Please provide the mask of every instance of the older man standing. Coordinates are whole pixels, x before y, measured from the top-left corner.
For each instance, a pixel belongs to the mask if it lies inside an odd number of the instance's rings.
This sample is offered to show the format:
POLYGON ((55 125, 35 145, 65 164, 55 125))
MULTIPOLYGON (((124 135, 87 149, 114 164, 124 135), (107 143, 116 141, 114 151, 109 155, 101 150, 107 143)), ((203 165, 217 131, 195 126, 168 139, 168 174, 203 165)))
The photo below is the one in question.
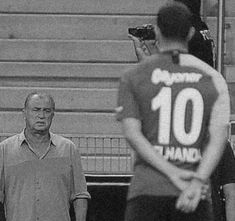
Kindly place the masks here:
POLYGON ((70 201, 73 203, 77 221, 85 221, 87 209, 87 199, 91 197, 87 191, 85 179, 82 169, 80 155, 75 145, 69 140, 58 135, 54 134, 49 131, 54 116, 55 104, 53 98, 49 95, 35 92, 28 95, 25 102, 23 113, 26 125, 25 129, 21 133, 7 139, 0 144, 0 202, 4 203, 5 207, 6 221, 70 221, 69 210, 70 201))

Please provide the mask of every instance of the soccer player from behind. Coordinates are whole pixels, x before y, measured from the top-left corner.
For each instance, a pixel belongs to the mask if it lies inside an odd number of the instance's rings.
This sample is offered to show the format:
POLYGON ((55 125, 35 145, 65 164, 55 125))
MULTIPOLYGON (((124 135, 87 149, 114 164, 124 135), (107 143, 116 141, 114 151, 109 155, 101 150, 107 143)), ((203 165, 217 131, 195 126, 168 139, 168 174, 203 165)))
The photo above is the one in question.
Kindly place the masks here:
POLYGON ((212 215, 210 205, 207 199, 201 199, 203 194, 203 188, 217 164, 223 152, 226 139, 226 133, 230 115, 229 96, 227 86, 221 75, 211 67, 197 58, 188 54, 188 43, 194 32, 191 21, 192 16, 187 7, 180 3, 172 3, 161 8, 158 13, 157 18, 156 34, 158 41, 159 52, 149 57, 125 74, 121 80, 119 90, 117 119, 121 121, 124 133, 130 145, 134 149, 136 154, 134 168, 134 175, 129 189, 125 221, 152 221, 156 220, 205 221, 211 220, 212 215), (208 142, 204 143, 205 137, 209 137, 208 142))

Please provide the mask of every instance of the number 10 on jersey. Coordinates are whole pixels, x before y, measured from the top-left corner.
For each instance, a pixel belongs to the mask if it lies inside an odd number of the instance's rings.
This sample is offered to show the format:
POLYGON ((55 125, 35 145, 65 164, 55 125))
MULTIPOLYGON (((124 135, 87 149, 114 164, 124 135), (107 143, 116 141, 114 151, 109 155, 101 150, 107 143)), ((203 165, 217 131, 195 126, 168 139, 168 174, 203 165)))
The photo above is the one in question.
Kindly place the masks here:
POLYGON ((172 100, 172 88, 168 87, 163 87, 157 95, 152 99, 151 106, 152 111, 155 111, 159 110, 159 127, 158 140, 160 144, 166 145, 170 145, 170 136, 171 130, 179 143, 183 145, 191 145, 195 143, 199 137, 201 131, 203 118, 204 108, 204 104, 203 99, 201 93, 197 89, 193 88, 184 88, 179 92, 174 100, 172 100), (185 127, 187 104, 190 100, 192 103, 191 129, 187 132, 185 127))

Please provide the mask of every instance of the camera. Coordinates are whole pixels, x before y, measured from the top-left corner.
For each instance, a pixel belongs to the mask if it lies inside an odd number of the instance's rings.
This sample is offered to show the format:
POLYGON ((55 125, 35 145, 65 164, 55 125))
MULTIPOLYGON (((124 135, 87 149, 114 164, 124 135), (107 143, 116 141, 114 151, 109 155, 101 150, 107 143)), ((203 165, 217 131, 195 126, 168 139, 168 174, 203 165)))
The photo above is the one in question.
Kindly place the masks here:
POLYGON ((150 24, 144 24, 146 25, 138 26, 133 28, 129 28, 128 31, 128 33, 142 40, 155 40, 155 37, 154 26, 150 24))

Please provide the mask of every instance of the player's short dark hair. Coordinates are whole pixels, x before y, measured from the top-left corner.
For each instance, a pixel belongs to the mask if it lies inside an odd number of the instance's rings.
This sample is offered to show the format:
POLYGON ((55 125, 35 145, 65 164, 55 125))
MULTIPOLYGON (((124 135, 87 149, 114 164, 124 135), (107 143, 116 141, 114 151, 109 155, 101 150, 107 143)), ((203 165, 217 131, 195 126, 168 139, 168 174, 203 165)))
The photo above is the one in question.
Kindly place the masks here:
POLYGON ((175 0, 176 2, 180 2, 186 5, 194 15, 200 16, 201 2, 201 0, 175 0))
POLYGON ((48 94, 39 92, 34 91, 36 92, 33 92, 27 95, 27 96, 24 103, 24 109, 27 108, 28 104, 33 96, 36 95, 40 97, 41 98, 48 98, 50 101, 52 105, 53 110, 55 110, 55 102, 52 96, 48 94))
POLYGON ((162 7, 159 11, 157 15, 157 24, 162 34, 165 38, 183 41, 187 38, 189 31, 192 26, 192 14, 188 8, 183 4, 182 3, 174 2, 175 3, 168 4, 162 7))

